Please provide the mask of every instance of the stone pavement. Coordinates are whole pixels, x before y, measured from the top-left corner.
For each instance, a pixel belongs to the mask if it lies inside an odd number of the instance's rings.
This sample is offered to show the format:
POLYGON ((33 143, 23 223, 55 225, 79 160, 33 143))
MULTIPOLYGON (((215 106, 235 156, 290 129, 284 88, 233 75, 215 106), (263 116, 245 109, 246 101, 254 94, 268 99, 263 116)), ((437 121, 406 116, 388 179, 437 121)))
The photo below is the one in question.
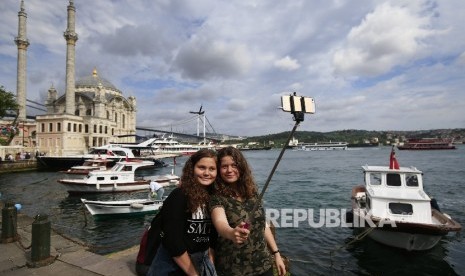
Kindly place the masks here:
POLYGON ((69 276, 80 275, 106 275, 131 276, 136 275, 135 268, 135 262, 138 250, 138 245, 129 249, 104 256, 88 252, 85 247, 58 234, 52 230, 50 252, 52 263, 44 266, 33 268, 29 267, 31 263, 30 255, 31 251, 30 247, 32 234, 31 235, 33 219, 18 212, 17 223, 18 241, 7 243, 0 243, 0 275, 16 276, 29 275, 47 276, 52 275, 65 275, 69 276))

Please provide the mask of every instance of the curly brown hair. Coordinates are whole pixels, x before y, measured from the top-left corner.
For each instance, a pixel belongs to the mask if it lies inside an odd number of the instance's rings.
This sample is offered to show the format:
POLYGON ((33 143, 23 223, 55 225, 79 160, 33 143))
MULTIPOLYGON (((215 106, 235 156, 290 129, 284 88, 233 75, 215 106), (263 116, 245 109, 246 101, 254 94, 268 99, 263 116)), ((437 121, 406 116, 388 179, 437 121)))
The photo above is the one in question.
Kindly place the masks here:
POLYGON ((215 151, 207 149, 201 149, 192 155, 186 162, 183 169, 181 179, 181 188, 188 198, 188 202, 187 207, 189 211, 194 212, 200 207, 208 204, 210 199, 210 195, 212 191, 213 184, 209 186, 205 186, 198 184, 194 175, 194 168, 197 163, 203 158, 213 158, 217 163, 217 156, 215 151))
POLYGON ((235 196, 239 195, 244 198, 248 199, 256 196, 258 192, 253 176, 247 161, 243 155, 241 151, 236 148, 230 146, 220 149, 217 154, 218 165, 217 165, 219 172, 217 175, 215 186, 215 194, 226 196, 235 196), (227 156, 230 156, 236 164, 237 168, 239 172, 239 178, 235 186, 235 188, 228 184, 224 182, 221 176, 221 159, 227 156))

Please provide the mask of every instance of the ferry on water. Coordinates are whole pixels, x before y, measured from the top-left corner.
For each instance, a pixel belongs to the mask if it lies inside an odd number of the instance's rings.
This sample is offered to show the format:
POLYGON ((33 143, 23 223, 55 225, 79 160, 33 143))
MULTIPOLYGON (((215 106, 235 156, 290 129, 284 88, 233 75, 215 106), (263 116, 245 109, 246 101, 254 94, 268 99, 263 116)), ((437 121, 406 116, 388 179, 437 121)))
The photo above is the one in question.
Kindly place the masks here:
POLYGON ((345 142, 333 142, 329 141, 331 142, 327 142, 307 143, 298 143, 297 146, 293 147, 294 150, 309 151, 313 151, 334 150, 346 150, 349 143, 345 142))
POLYGON ((155 153, 171 154, 190 155, 195 153, 199 150, 205 148, 215 150, 215 146, 213 143, 209 143, 189 144, 185 144, 178 142, 180 141, 175 140, 174 136, 171 135, 167 137, 162 137, 153 141, 154 142, 150 144, 152 148, 155 153))
POLYGON ((334 142, 330 141, 328 142, 324 142, 308 143, 300 142, 295 138, 294 137, 289 141, 288 148, 295 150, 305 151, 326 150, 346 150, 348 146, 348 142, 334 142))
POLYGON ((443 138, 413 138, 408 140, 404 145, 400 145, 396 147, 400 150, 437 150, 452 149, 456 149, 456 148, 453 144, 453 139, 443 138))

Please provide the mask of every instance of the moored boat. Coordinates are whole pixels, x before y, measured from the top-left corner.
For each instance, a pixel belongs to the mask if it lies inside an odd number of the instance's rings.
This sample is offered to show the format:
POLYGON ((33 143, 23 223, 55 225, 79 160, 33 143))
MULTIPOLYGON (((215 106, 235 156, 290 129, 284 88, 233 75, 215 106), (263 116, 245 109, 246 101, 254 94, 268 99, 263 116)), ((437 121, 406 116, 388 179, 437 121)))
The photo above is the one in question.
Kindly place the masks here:
POLYGON ((431 197, 424 192, 422 172, 414 167, 400 167, 395 159, 394 150, 391 154, 390 166, 363 166, 365 186, 354 186, 351 193, 353 220, 354 227, 364 229, 369 237, 383 244, 408 250, 428 250, 435 246, 443 236, 451 232, 459 232, 462 226, 446 214, 441 212, 431 197))
POLYGON ((135 199, 116 201, 96 201, 88 200, 81 198, 82 203, 86 206, 87 210, 94 216, 122 215, 136 214, 140 214, 153 213, 159 210, 162 205, 163 201, 159 200, 139 199, 135 199))
MULTIPOLYGON (((58 182, 65 186, 69 194, 90 193, 103 193, 126 192, 149 189, 150 179, 140 178, 135 176, 135 171, 140 168, 153 165, 153 161, 137 160, 129 161, 131 160, 118 162, 111 169, 103 171, 92 171, 85 177, 78 179, 59 179, 58 182)), ((164 176, 158 176, 156 181, 162 184, 176 184, 179 179, 179 176, 170 175, 170 177, 164 176)))
POLYGON ((453 144, 453 139, 443 138, 411 138, 413 139, 408 139, 408 141, 402 145, 396 146, 400 150, 437 150, 456 149, 456 148, 453 144))
POLYGON ((109 166, 113 166, 116 162, 124 160, 127 158, 135 158, 133 153, 129 148, 114 147, 110 149, 106 147, 97 147, 92 149, 86 154, 63 156, 50 156, 46 155, 42 156, 37 156, 37 163, 40 168, 53 169, 67 169, 76 166, 82 165, 86 160, 90 159, 94 159, 101 158, 107 160, 109 166))
POLYGON ((157 154, 149 144, 152 141, 146 141, 138 144, 109 144, 98 147, 91 148, 88 153, 75 155, 63 156, 50 156, 46 155, 42 156, 37 156, 37 163, 39 168, 50 169, 67 169, 76 166, 82 165, 86 160, 93 159, 104 159, 108 162, 107 166, 111 167, 117 162, 129 159, 140 159, 154 162, 153 167, 163 167, 168 165, 160 159, 162 158, 175 157, 177 154, 157 154))

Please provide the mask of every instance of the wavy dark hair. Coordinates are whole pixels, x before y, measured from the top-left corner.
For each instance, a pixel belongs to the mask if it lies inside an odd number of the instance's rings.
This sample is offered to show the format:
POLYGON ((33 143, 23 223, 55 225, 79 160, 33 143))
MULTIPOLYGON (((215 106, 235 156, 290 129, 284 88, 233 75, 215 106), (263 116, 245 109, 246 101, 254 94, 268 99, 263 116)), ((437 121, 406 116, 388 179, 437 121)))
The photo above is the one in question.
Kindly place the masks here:
POLYGON ((225 196, 235 196, 239 195, 244 198, 248 199, 257 196, 257 188, 251 171, 248 162, 239 149, 230 146, 220 149, 217 154, 218 170, 217 179, 215 185, 215 194, 219 194, 225 196), (221 159, 227 156, 231 156, 237 166, 239 173, 239 177, 234 189, 232 185, 225 183, 221 177, 221 159))
POLYGON ((198 162, 203 158, 213 158, 217 164, 217 155, 215 151, 207 149, 201 149, 192 155, 186 162, 183 169, 181 179, 181 188, 188 198, 187 207, 189 211, 194 212, 200 207, 209 203, 211 193, 213 188, 213 182, 212 185, 206 187, 198 183, 194 175, 194 168, 197 162, 198 162))

